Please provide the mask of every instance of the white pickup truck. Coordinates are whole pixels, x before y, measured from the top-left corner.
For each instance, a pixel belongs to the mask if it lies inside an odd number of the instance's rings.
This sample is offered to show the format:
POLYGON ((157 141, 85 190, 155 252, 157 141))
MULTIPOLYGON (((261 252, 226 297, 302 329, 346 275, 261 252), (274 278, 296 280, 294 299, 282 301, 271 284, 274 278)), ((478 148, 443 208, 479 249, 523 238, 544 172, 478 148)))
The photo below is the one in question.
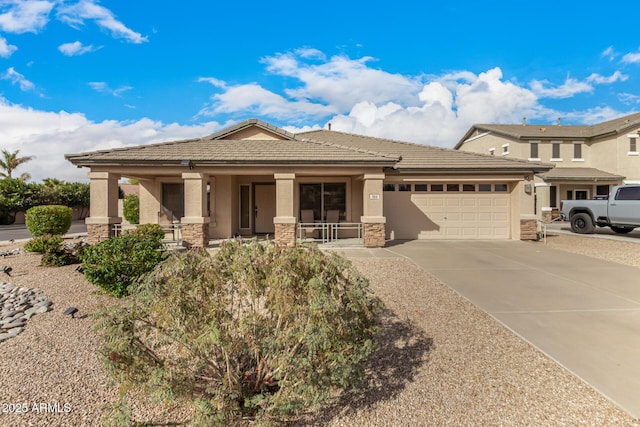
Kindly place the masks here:
POLYGON ((610 227, 615 233, 627 233, 640 226, 640 185, 625 185, 614 187, 607 199, 593 200, 561 200, 561 215, 563 219, 569 221, 573 232, 583 234, 588 234, 593 232, 596 226, 603 227, 610 227))

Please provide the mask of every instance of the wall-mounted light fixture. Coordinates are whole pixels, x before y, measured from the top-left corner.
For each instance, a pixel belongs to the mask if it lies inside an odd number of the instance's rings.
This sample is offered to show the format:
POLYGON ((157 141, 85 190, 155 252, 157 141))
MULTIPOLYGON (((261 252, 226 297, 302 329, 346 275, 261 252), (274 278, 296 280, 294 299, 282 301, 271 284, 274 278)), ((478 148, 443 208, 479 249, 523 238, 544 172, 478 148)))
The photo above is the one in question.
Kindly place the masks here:
POLYGON ((182 166, 186 166, 187 167, 191 170, 194 169, 194 165, 193 161, 189 160, 182 160, 181 163, 182 166))

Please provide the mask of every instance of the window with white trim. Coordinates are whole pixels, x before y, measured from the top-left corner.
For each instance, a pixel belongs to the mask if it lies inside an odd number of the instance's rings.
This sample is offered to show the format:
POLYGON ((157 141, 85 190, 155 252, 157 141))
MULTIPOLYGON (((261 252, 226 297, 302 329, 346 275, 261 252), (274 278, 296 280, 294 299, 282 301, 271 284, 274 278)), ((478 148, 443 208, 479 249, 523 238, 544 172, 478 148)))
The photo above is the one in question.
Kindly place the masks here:
POLYGON ((636 155, 638 154, 637 141, 637 136, 630 136, 629 139, 629 153, 627 154, 633 155, 635 154, 636 155))
POLYGON ((583 161, 582 148, 582 142, 574 142, 573 145, 573 161, 583 161))
POLYGON ((559 141, 552 141, 552 155, 550 160, 553 161, 562 161, 562 159, 560 156, 560 152, 561 142, 559 141))
POLYGON ((537 141, 531 141, 530 144, 530 159, 528 160, 539 160, 539 142, 537 141))

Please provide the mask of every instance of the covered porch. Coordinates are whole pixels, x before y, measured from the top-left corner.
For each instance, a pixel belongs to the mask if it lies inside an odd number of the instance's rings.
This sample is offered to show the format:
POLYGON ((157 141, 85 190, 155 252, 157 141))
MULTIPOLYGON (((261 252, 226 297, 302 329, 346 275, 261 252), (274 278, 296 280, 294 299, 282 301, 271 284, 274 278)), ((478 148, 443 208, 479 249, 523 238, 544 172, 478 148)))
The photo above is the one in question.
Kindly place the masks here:
POLYGON ((258 236, 272 238, 278 243, 292 246, 301 241, 323 244, 358 245, 368 247, 383 247, 385 240, 382 185, 385 175, 381 170, 343 169, 334 171, 292 170, 273 173, 258 169, 238 171, 196 171, 192 169, 154 177, 151 170, 147 175, 140 170, 90 171, 91 187, 91 213, 87 225, 90 243, 101 241, 122 230, 122 218, 117 216, 118 181, 123 178, 131 178, 139 181, 140 223, 157 223, 174 235, 172 239, 187 247, 207 247, 210 240, 258 236))

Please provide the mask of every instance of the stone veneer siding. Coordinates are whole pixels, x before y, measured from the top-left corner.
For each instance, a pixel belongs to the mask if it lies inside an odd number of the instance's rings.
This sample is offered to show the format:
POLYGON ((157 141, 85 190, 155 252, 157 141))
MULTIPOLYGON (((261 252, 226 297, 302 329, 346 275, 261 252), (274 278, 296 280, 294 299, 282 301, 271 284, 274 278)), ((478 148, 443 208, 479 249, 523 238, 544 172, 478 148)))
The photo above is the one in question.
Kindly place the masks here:
POLYGON ((538 240, 537 233, 537 221, 534 219, 524 219, 520 221, 520 229, 521 235, 520 240, 538 240))
POLYGON ((541 214, 541 220, 545 223, 551 223, 552 221, 552 212, 550 211, 543 211, 541 214))
POLYGON ((182 224, 182 245, 188 248, 195 247, 207 247, 209 243, 209 224, 207 223, 202 224, 198 223, 194 224, 182 224))
POLYGON ((115 224, 87 224, 87 242, 90 244, 95 244, 107 240, 114 235, 113 226, 115 224))
POLYGON ((364 228, 363 232, 364 236, 364 247, 384 247, 385 243, 385 223, 363 223, 364 228))
POLYGON ((296 223, 275 223, 275 240, 276 244, 280 244, 289 246, 293 247, 296 246, 296 223))

